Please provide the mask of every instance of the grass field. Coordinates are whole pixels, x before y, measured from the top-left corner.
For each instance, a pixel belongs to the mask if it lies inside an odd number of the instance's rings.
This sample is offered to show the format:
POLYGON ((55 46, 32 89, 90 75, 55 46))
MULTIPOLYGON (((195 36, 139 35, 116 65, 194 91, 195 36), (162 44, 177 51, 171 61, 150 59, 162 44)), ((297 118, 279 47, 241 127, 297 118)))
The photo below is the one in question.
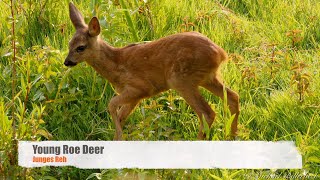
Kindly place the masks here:
MULTIPOLYGON (((88 22, 93 15, 98 16, 102 29, 102 36, 110 44, 117 47, 140 41, 151 41, 167 35, 187 31, 199 31, 229 52, 229 61, 220 69, 225 84, 240 94, 241 112, 239 122, 239 140, 251 140, 272 141, 291 140, 295 142, 303 157, 303 170, 229 170, 221 169, 199 170, 153 170, 133 169, 111 170, 84 170, 71 167, 49 167, 26 169, 19 167, 16 162, 16 140, 112 140, 115 130, 106 108, 110 98, 115 95, 112 86, 89 66, 84 63, 71 69, 62 65, 68 52, 68 42, 75 31, 69 19, 68 8, 69 1, 41 0, 15 0, 12 9, 9 0, 0 0, 0 7, 0 138, 0 177, 27 177, 27 179, 84 179, 88 178, 117 179, 127 178, 140 179, 253 179, 264 179, 261 175, 272 175, 284 179, 288 175, 308 176, 320 179, 320 17, 320 1, 316 0, 196 0, 192 1, 186 0, 173 1, 111 0, 107 1, 95 0, 74 1, 88 22)), ((130 116, 124 130, 124 139, 129 140, 196 140, 199 123, 196 115, 175 91, 169 91, 154 97, 143 101, 130 116)), ((218 115, 210 132, 209 140, 226 140, 230 128, 228 121, 229 117, 221 100, 205 90, 200 90, 218 115)))

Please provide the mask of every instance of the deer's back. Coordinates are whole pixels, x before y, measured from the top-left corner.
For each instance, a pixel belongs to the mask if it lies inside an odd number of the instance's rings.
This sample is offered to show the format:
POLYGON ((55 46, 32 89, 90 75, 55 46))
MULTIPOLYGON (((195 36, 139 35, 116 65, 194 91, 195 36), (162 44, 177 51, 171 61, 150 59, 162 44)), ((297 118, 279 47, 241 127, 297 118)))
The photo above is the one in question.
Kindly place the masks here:
POLYGON ((163 91, 169 88, 168 79, 175 77, 186 77, 190 81, 198 81, 215 72, 218 68, 222 61, 226 59, 226 54, 223 49, 216 45, 209 39, 199 33, 193 32, 184 33, 176 34, 162 38, 161 39, 144 44, 131 45, 121 49, 121 55, 119 61, 121 65, 125 70, 127 78, 131 79, 126 82, 136 82, 142 86, 151 86, 154 90, 155 93, 163 91), (199 80, 192 79, 193 76, 199 79, 199 80))

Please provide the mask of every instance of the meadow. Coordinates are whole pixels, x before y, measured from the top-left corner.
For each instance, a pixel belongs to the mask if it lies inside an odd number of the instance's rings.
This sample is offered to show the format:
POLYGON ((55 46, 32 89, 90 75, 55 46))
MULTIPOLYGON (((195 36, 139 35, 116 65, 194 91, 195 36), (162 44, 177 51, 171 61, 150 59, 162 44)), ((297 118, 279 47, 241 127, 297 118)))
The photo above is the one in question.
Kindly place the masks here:
MULTIPOLYGON (((199 31, 228 52, 230 60, 221 67, 221 75, 226 85, 240 94, 241 107, 238 140, 280 141, 285 140, 294 141, 303 158, 303 168, 294 170, 273 169, 269 170, 256 170, 246 169, 160 170, 128 169, 86 170, 73 167, 47 167, 28 169, 17 166, 17 140, 39 141, 44 140, 112 140, 115 131, 113 123, 106 109, 109 101, 115 94, 112 86, 89 66, 84 63, 72 68, 65 67, 63 63, 68 51, 68 43, 75 31, 70 21, 67 0, 0 0, 0 162, 0 179, 11 177, 31 179, 200 179, 267 179, 272 176, 282 180, 290 176, 297 179, 320 178, 320 7, 320 1, 316 0, 192 0, 160 0, 127 0, 74 0, 75 4, 83 14, 87 23, 93 15, 98 17, 102 28, 102 36, 111 46, 120 47, 136 42, 151 41, 175 33, 190 31, 199 31)), ((125 140, 196 140, 199 124, 197 116, 181 97, 176 92, 171 90, 141 102, 129 117, 123 132, 125 140)), ((226 108, 226 103, 205 90, 200 90, 217 114, 207 140, 229 140, 230 122, 231 117, 226 108)))

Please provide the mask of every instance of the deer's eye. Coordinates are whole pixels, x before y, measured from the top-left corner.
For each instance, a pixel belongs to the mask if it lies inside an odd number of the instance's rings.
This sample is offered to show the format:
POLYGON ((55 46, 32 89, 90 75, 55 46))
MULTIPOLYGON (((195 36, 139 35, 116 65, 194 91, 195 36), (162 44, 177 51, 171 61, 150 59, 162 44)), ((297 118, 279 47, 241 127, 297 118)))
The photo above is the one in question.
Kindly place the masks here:
POLYGON ((76 48, 76 51, 79 52, 83 52, 86 48, 86 46, 80 46, 76 48))

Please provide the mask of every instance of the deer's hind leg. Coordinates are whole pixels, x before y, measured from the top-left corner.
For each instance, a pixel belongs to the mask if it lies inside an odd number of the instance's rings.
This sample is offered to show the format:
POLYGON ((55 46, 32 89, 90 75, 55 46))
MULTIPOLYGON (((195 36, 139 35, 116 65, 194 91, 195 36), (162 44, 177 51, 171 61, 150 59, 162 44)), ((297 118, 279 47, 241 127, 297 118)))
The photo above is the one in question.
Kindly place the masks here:
POLYGON ((203 140, 206 136, 203 131, 203 117, 204 117, 210 129, 215 117, 215 113, 201 95, 200 93, 197 85, 193 85, 189 84, 184 81, 180 81, 183 82, 179 85, 175 84, 174 88, 186 101, 196 113, 198 115, 200 122, 200 126, 198 135, 198 139, 203 140))
MULTIPOLYGON (((231 128, 231 134, 234 138, 236 136, 237 132, 238 117, 240 112, 239 105, 239 96, 237 93, 226 87, 225 87, 227 94, 227 101, 230 111, 232 115, 235 114, 234 120, 233 120, 231 128)), ((202 86, 210 91, 215 95, 221 98, 222 99, 224 99, 224 92, 223 94, 224 84, 216 77, 213 78, 207 81, 200 86, 202 86)))

